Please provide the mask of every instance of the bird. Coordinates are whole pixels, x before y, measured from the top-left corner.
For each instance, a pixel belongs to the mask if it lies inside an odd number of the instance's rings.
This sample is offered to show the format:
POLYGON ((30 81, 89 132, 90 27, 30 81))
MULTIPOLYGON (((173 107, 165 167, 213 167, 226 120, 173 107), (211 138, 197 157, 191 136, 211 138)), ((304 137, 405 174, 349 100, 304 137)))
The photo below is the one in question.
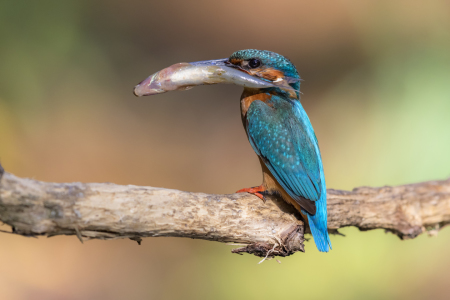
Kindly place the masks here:
MULTIPOLYGON (((300 83, 301 79, 295 65, 286 57, 277 53, 265 50, 247 49, 234 52, 229 58, 191 63, 189 65, 200 69, 202 75, 206 69, 212 67, 221 68, 231 76, 214 81, 212 74, 206 79, 195 78, 188 82, 180 82, 177 88, 186 89, 196 85, 228 82, 245 86, 240 99, 240 106, 242 123, 251 146, 258 157, 262 170, 263 183, 259 186, 242 189, 236 192, 253 194, 265 201, 265 197, 271 195, 279 197, 293 206, 306 218, 316 246, 320 252, 327 252, 332 249, 327 227, 327 197, 325 177, 321 155, 317 138, 309 118, 300 101, 300 83), (236 80, 236 72, 243 75, 236 80), (255 81, 250 84, 251 79, 255 81)), ((134 89, 137 96, 165 92, 161 87, 161 82, 170 80, 156 73, 145 80, 134 89), (149 90, 154 87, 157 78, 158 89, 149 90)), ((172 70, 179 68, 172 66, 172 70)))

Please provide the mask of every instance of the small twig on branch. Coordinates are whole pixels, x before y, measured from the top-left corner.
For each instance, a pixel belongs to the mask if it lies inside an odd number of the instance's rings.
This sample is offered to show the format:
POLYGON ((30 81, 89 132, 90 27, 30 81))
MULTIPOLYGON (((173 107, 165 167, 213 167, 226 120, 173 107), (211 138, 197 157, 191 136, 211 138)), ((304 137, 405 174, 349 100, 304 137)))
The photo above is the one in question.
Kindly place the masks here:
MULTIPOLYGON (((11 226, 13 233, 25 236, 77 235, 80 240, 129 238, 139 243, 143 237, 184 237, 224 242, 240 243, 248 245, 231 251, 235 253, 249 253, 266 258, 290 255, 298 251, 304 251, 304 225, 298 213, 283 201, 273 198, 264 203, 257 197, 246 193, 223 195, 185 192, 154 187, 124 186, 107 183, 50 183, 21 178, 2 171, 0 165, 0 221, 11 226)), ((331 232, 346 226, 356 226, 361 230, 384 229, 398 235, 401 239, 413 238, 426 231, 433 233, 450 223, 450 179, 445 181, 434 181, 402 186, 377 188, 363 187, 348 191, 328 190, 328 225, 331 232)))

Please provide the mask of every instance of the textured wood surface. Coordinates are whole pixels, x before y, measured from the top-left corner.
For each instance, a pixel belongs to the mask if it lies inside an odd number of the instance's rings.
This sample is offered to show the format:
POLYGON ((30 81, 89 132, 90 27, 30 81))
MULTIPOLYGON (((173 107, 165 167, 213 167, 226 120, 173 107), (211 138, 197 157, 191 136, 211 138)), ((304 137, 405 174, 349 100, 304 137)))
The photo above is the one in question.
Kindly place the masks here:
MULTIPOLYGON (((21 178, 5 172, 0 179, 0 221, 11 226, 13 233, 28 236, 76 235, 80 240, 130 238, 139 242, 144 237, 166 236, 192 238, 246 244, 243 248, 233 249, 234 253, 248 252, 263 257, 285 256, 304 250, 303 241, 304 226, 298 213, 282 201, 272 198, 265 203, 255 196, 248 194, 217 195, 185 192, 161 188, 117 185, 108 183, 50 183, 21 178)), ((355 226, 363 230, 383 228, 403 238, 413 238, 426 231, 433 234, 450 222, 450 180, 445 180, 393 187, 372 188, 363 187, 348 191, 328 190, 329 228, 331 232, 346 226, 355 226)))

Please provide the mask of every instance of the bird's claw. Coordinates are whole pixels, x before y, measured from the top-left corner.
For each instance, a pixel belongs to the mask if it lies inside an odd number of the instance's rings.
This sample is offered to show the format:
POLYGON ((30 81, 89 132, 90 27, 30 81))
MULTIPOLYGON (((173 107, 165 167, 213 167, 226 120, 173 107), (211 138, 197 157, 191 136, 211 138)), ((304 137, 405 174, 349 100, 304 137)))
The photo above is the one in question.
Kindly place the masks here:
POLYGON ((244 188, 240 190, 239 190, 235 193, 249 193, 254 195, 260 198, 265 204, 266 200, 263 194, 267 190, 262 186, 264 185, 260 185, 260 186, 248 188, 244 188))

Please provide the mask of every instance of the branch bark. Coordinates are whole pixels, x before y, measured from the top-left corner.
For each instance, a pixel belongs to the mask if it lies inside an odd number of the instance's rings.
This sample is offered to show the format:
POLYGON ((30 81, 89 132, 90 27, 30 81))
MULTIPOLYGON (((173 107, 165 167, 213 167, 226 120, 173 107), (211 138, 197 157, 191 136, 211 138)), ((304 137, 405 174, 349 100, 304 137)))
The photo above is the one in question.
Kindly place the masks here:
MULTIPOLYGON (((271 198, 265 203, 255 196, 246 193, 221 195, 185 192, 161 188, 117 185, 109 183, 50 183, 17 177, 8 173, 3 173, 0 165, 0 221, 12 227, 12 233, 28 236, 78 235, 79 240, 129 238, 140 242, 143 237, 181 237, 246 244, 244 248, 232 249, 233 253, 249 253, 263 257, 287 256, 299 251, 304 251, 304 225, 299 214, 282 200, 271 198)), ((352 191, 328 190, 328 224, 330 232, 337 233, 337 229, 348 226, 357 226, 360 230, 385 229, 404 239, 413 238, 426 231, 433 234, 450 222, 450 180, 434 181, 401 186, 376 188, 360 187, 352 191)))

